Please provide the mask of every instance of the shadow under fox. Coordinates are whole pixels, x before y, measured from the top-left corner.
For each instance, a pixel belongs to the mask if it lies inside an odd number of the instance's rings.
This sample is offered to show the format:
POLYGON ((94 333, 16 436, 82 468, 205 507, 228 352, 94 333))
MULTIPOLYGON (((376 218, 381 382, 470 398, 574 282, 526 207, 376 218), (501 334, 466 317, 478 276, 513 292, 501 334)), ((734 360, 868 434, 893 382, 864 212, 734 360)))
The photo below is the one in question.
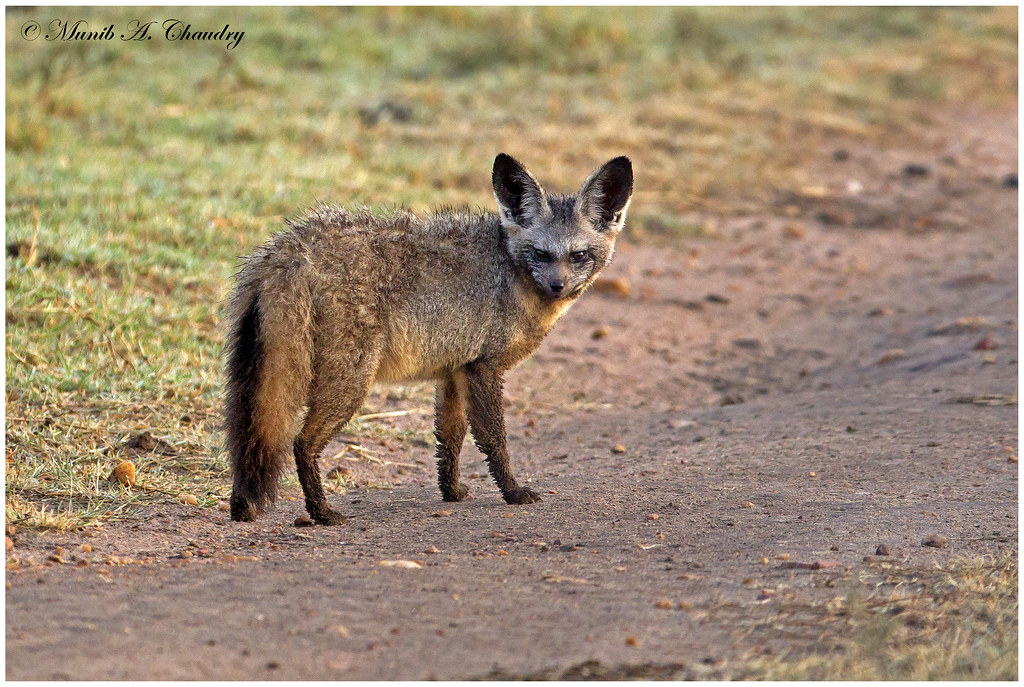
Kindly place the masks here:
POLYGON ((502 406, 502 373, 530 355, 553 325, 609 261, 632 194, 633 176, 630 160, 618 156, 594 172, 575 195, 550 194, 514 159, 503 153, 495 158, 492 180, 500 214, 471 214, 446 209, 423 219, 405 211, 384 217, 320 205, 246 258, 230 300, 227 360, 226 428, 233 475, 231 518, 251 521, 276 499, 277 483, 290 455, 294 456, 309 515, 320 524, 339 524, 345 518, 328 507, 319 473, 318 454, 361 405, 372 383, 433 379, 437 381, 435 426, 439 487, 445 501, 461 501, 469 490, 460 480, 459 455, 468 426, 506 503, 523 504, 541 500, 533 490, 519 485, 510 468, 502 406))

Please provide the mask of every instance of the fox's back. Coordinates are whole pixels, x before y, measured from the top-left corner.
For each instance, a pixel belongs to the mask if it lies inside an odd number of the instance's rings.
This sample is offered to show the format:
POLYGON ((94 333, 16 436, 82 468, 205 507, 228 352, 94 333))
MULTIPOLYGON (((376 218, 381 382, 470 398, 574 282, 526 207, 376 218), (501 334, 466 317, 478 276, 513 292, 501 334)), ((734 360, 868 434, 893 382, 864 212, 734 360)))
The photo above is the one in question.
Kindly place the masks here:
POLYGON ((500 224, 496 217, 446 210, 423 218, 404 211, 382 216, 324 205, 313 209, 252 256, 266 268, 289 271, 291 279, 306 284, 313 299, 314 317, 318 331, 330 339, 346 333, 358 340, 380 340, 379 382, 436 377, 439 370, 455 368, 480 355, 491 341, 511 338, 510 301, 513 297, 513 269, 503 248, 500 224))

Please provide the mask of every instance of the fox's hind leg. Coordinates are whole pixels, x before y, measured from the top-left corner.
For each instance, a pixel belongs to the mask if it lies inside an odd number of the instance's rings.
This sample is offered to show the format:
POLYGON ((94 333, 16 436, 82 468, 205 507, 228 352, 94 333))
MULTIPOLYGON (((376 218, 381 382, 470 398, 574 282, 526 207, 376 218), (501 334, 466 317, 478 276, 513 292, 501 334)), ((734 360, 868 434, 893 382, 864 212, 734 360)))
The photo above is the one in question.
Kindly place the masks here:
POLYGON ((358 364, 346 364, 344 360, 333 359, 320 362, 314 375, 308 410, 302 430, 294 443, 294 454, 299 480, 304 492, 306 509, 312 519, 319 524, 334 525, 345 523, 346 518, 328 506, 321 479, 318 460, 319 454, 333 437, 352 417, 359 408, 369 389, 372 379, 372 368, 369 355, 355 354, 358 364))
POLYGON ((435 404, 435 435, 437 443, 436 453, 438 472, 438 483, 444 501, 463 501, 469 494, 469 489, 465 484, 460 482, 459 456, 467 430, 467 423, 465 411, 465 399, 467 394, 465 373, 460 370, 449 374, 438 381, 435 404))

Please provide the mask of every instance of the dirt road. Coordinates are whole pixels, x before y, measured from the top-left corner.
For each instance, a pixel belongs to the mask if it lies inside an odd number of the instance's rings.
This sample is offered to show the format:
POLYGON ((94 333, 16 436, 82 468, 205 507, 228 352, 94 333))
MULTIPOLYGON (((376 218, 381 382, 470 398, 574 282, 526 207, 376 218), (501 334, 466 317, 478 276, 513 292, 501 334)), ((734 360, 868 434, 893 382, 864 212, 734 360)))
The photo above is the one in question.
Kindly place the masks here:
MULTIPOLYGON (((808 654, 827 650, 831 638, 813 613, 839 594, 873 593, 888 571, 922 569, 966 556, 1017 551, 1017 190, 1006 175, 1017 170, 1016 115, 965 112, 913 150, 877 151, 846 141, 818 152, 808 166, 809 184, 753 216, 710 218, 712 237, 689 241, 685 249, 625 244, 610 270, 630 287, 587 294, 530 360, 507 376, 508 422, 514 466, 546 499, 528 508, 503 505, 475 449, 467 445, 463 464, 475 498, 456 505, 439 501, 428 446, 405 442, 387 473, 401 484, 390 490, 359 488, 331 499, 352 518, 343 528, 294 528, 302 501, 285 499, 274 513, 253 524, 231 524, 226 513, 187 506, 148 508, 93 535, 18 533, 6 602, 7 679, 394 679, 500 677, 693 677, 724 670, 752 655, 808 654), (411 567, 387 566, 383 561, 419 561, 411 567)), ((409 415, 387 421, 421 430, 429 427, 429 415, 409 415)))

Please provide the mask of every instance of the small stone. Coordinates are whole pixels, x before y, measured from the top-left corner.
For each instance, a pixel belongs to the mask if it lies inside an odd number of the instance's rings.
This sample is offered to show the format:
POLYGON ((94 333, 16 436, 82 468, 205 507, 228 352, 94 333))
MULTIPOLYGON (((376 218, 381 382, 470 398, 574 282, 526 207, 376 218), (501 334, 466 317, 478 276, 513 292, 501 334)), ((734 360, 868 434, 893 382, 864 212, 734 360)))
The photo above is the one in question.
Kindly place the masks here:
POLYGON ((654 606, 659 609, 668 610, 674 609, 675 605, 671 600, 666 599, 662 599, 655 602, 654 606))
POLYGON ((5 536, 5 549, 6 551, 10 551, 13 549, 14 545, 13 541, 11 537, 7 536, 6 538, 5 536))
POLYGON ((625 644, 628 646, 634 647, 638 646, 638 641, 636 637, 631 635, 625 636, 625 644))
POLYGON ((792 222, 786 224, 783 228, 783 235, 787 238, 795 240, 803 239, 806 236, 807 230, 803 224, 792 222))
POLYGON ((91 553, 93 549, 91 545, 87 544, 83 544, 80 546, 80 550, 85 553, 91 553))
POLYGON ((943 287, 961 289, 973 287, 978 285, 995 281, 994 275, 988 272, 982 272, 980 273, 974 273, 959 275, 942 283, 943 287))
POLYGON ((836 544, 832 544, 830 547, 830 551, 835 552, 840 552, 841 550, 840 546, 836 544))
POLYGON ((987 327, 992 325, 986 318, 974 316, 975 317, 965 317, 959 318, 951 323, 935 327, 928 332, 928 336, 948 336, 959 335, 987 327))
POLYGON ((816 477, 816 473, 814 471, 810 471, 808 474, 809 477, 816 477))
POLYGON ((424 553, 429 554, 435 554, 440 553, 440 551, 437 547, 432 545, 425 550, 424 549, 424 553))
POLYGON ((767 557, 763 557, 759 560, 762 565, 766 565, 770 562, 768 558, 767 557))
POLYGON ((838 148, 832 152, 832 156, 835 161, 846 161, 850 159, 850 154, 848 150, 842 148, 838 148))
POLYGON ((922 164, 916 163, 906 164, 903 170, 904 175, 909 176, 925 176, 929 175, 930 171, 928 167, 922 164))
POLYGON ((757 598, 759 600, 766 600, 771 598, 775 596, 775 590, 768 588, 764 588, 759 591, 757 598))
POLYGON ((725 305, 731 303, 730 299, 726 297, 719 294, 713 293, 708 293, 705 297, 705 301, 712 303, 720 304, 725 305))
POLYGON ((949 540, 944 536, 937 534, 932 534, 925 539, 922 543, 922 545, 935 548, 941 548, 945 547, 949 540))
POLYGON ((351 471, 348 467, 342 466, 335 466, 326 473, 326 479, 340 479, 351 475, 351 471))
POLYGON ((999 348, 1000 344, 999 340, 989 335, 987 335, 980 340, 973 346, 974 350, 984 351, 993 350, 999 348))
POLYGON ((881 307, 870 310, 867 314, 868 317, 876 317, 891 316, 894 312, 891 308, 881 307))
POLYGON ((1007 188, 1011 188, 1015 189, 1018 188, 1018 173, 1009 173, 1004 176, 1002 181, 1002 185, 1007 188))
POLYGON ((788 561, 790 557, 790 554, 786 553, 782 553, 784 554, 779 554, 775 556, 775 559, 778 560, 784 561, 788 561))
POLYGON ((401 560, 383 560, 378 563, 383 567, 401 568, 410 569, 419 569, 423 567, 421 561, 401 560))
POLYGON ((876 547, 875 555, 880 556, 890 556, 890 551, 888 546, 884 544, 881 544, 876 547))
POLYGON ((655 513, 654 513, 647 515, 647 519, 651 521, 654 521, 659 519, 659 515, 655 513))
POLYGON ((294 527, 311 527, 315 524, 313 520, 306 516, 301 515, 295 518, 294 523, 293 522, 294 527))
POLYGON ((907 357, 907 353, 902 349, 891 349, 881 356, 874 364, 879 366, 888 364, 896 361, 905 359, 907 357))
POLYGON ((440 510, 431 514, 431 517, 443 517, 451 515, 451 511, 444 510, 440 510))
POLYGON ((746 501, 741 504, 742 509, 743 508, 753 508, 754 504, 750 501, 746 501))
POLYGON ((117 482, 125 486, 134 486, 136 482, 136 466, 130 461, 122 461, 113 471, 108 478, 108 481, 117 482))
POLYGON ((1016 454, 1012 454, 1007 457, 1007 462, 1010 463, 1017 463, 1018 461, 1018 457, 1016 454))
POLYGON ((612 452, 618 454, 625 453, 626 451, 626 447, 621 444, 617 444, 612 448, 612 452))
POLYGON ((842 567, 842 563, 837 561, 827 560, 816 560, 811 565, 811 569, 815 570, 826 569, 836 567, 842 567))
POLYGON ((757 350, 761 348, 762 344, 760 340, 755 338, 741 338, 733 340, 733 345, 744 350, 757 350))
POLYGON ((591 332, 591 338, 595 340, 606 338, 610 332, 608 328, 604 326, 601 326, 591 332))

